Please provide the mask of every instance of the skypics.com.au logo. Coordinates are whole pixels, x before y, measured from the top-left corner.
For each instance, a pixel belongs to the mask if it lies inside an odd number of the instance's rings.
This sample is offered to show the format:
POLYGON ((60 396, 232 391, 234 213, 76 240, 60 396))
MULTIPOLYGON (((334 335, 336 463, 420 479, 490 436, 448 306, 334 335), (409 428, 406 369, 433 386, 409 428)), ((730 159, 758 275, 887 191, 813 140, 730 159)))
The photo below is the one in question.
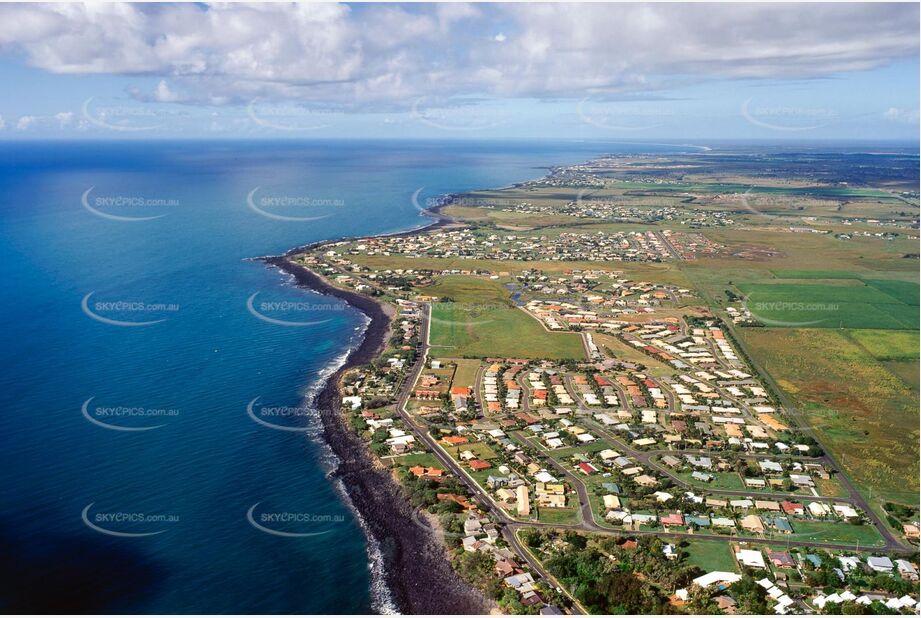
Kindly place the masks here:
POLYGON ((167 531, 170 526, 179 522, 179 516, 174 514, 164 514, 160 513, 152 514, 141 511, 123 511, 119 510, 105 511, 98 511, 94 509, 95 501, 85 507, 81 513, 81 519, 86 526, 92 530, 101 534, 121 538, 141 538, 159 535, 167 531))
POLYGON ((90 302, 91 297, 96 293, 94 291, 86 294, 81 301, 81 309, 87 317, 104 324, 121 327, 141 327, 155 325, 166 321, 169 317, 161 317, 147 320, 135 319, 126 319, 131 317, 160 315, 165 316, 179 311, 179 305, 175 303, 146 302, 135 300, 96 301, 90 302))
POLYGON ((292 195, 288 194, 274 195, 256 195, 262 189, 258 185, 248 193, 246 199, 247 207, 252 211, 264 217, 278 221, 293 222, 312 222, 330 217, 334 213, 328 212, 318 213, 331 208, 343 208, 346 204, 345 200, 334 198, 321 198, 304 195, 292 195), (293 212, 304 213, 304 214, 292 214, 293 212))
POLYGON ((81 203, 84 209, 97 216, 111 221, 128 222, 139 222, 156 220, 166 216, 162 209, 178 206, 180 201, 170 198, 154 198, 137 195, 99 195, 91 197, 91 193, 95 190, 95 185, 86 190, 81 197, 81 203), (142 213, 154 212, 159 214, 135 214, 142 213))
POLYGON ((86 420, 95 425, 109 430, 125 432, 143 432, 164 427, 167 423, 149 424, 160 420, 176 418, 179 414, 179 410, 174 408, 153 408, 142 406, 129 406, 121 405, 109 406, 91 405, 95 396, 84 401, 81 407, 82 414, 86 420))
POLYGON ((246 520, 255 529, 269 535, 285 538, 301 538, 321 536, 333 531, 333 526, 342 524, 345 520, 345 516, 334 514, 326 514, 298 511, 264 511, 258 508, 262 502, 257 502, 250 507, 246 514, 246 520))

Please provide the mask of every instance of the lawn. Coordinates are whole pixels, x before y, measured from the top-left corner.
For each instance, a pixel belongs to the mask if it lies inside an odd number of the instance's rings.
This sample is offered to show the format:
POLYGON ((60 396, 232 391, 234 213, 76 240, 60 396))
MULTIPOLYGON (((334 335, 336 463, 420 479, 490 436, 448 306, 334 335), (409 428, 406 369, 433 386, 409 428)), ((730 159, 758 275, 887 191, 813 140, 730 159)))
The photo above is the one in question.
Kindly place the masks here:
POLYGON ((874 526, 870 525, 857 525, 841 522, 810 522, 796 520, 792 522, 794 533, 789 535, 782 535, 777 538, 788 538, 797 542, 809 541, 847 543, 859 544, 866 547, 882 545, 884 541, 874 526))
POLYGON ((687 562, 697 566, 706 572, 719 571, 738 572, 737 564, 731 552, 731 547, 729 542, 698 540, 690 540, 687 547, 683 549, 688 552, 687 562))
POLYGON ((384 459, 384 461, 388 461, 394 466, 404 466, 411 467, 415 466, 434 467, 443 467, 433 454, 429 453, 414 453, 384 459))
POLYGON ((459 447, 448 447, 447 450, 460 449, 461 452, 468 450, 470 451, 480 459, 485 460, 491 460, 497 457, 496 453, 486 443, 479 442, 460 445, 459 447))
POLYGON ((578 508, 574 507, 568 507, 564 509, 542 508, 538 508, 538 520, 543 523, 552 524, 576 524, 580 522, 580 512, 578 508))
MULTIPOLYGON (((572 463, 572 456, 579 454, 584 454, 590 456, 603 450, 613 448, 611 444, 601 439, 596 439, 595 441, 588 443, 565 447, 553 450, 547 450, 545 446, 541 443, 541 447, 550 456, 555 459, 568 465, 572 463)), ((584 423, 581 425, 591 433, 595 434, 588 425, 588 423, 584 423)))
POLYGON ((487 357, 569 359, 585 359, 585 354, 580 335, 572 333, 550 333, 535 319, 523 311, 507 304, 456 302, 434 304, 432 309, 431 344, 437 354, 442 351, 453 356, 482 358, 487 357))
MULTIPOLYGON (((738 473, 732 472, 710 472, 714 479, 709 482, 704 482, 693 478, 690 470, 676 473, 677 476, 693 486, 710 488, 715 489, 738 490, 743 490, 747 488, 738 473)), ((758 490, 749 490, 753 492, 758 490)))

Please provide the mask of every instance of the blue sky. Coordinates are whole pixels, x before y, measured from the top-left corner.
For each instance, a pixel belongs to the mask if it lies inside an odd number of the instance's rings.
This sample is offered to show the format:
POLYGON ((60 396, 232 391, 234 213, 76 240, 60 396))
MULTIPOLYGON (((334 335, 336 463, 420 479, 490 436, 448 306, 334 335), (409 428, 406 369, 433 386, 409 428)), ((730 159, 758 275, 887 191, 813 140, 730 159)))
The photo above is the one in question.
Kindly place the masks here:
POLYGON ((485 5, 167 5, 14 5, 0 5, 0 79, 6 85, 0 101, 0 139, 225 137, 304 138, 538 138, 643 140, 768 139, 917 140, 919 99, 918 6, 913 4, 733 5, 485 5))

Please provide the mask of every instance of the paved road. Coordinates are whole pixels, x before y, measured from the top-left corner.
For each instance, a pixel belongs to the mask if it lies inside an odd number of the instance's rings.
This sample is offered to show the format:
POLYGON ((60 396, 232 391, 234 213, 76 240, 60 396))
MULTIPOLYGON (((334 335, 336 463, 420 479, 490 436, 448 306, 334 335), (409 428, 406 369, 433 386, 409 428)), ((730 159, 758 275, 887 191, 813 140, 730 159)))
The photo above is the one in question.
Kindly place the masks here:
MULTIPOLYGON (((645 451, 634 449, 609 432, 592 419, 584 419, 584 424, 590 426, 607 441, 644 465, 671 479, 675 484, 685 488, 711 494, 741 497, 753 497, 757 499, 791 500, 795 501, 802 500, 825 502, 853 503, 851 497, 799 495, 788 493, 773 493, 754 491, 749 489, 737 490, 703 487, 697 486, 681 478, 665 466, 661 465, 654 457, 662 452, 668 453, 673 451, 645 451)), ((674 451, 681 454, 691 451, 674 451)))
POLYGON ((669 252, 675 259, 680 260, 682 259, 681 255, 678 251, 666 237, 659 231, 654 231, 654 233, 665 246, 669 252))
MULTIPOLYGON (((426 428, 417 423, 405 409, 405 405, 412 393, 413 386, 424 367, 429 350, 429 306, 425 304, 419 330, 424 333, 419 356, 415 364, 408 374, 399 394, 396 410, 402 419, 418 438, 422 440, 446 470, 451 470, 470 490, 471 494, 498 523, 503 524, 502 534, 512 549, 537 573, 571 599, 574 604, 572 612, 576 614, 587 613, 581 605, 533 556, 520 542, 516 534, 516 529, 508 527, 514 520, 503 510, 496 505, 490 497, 462 467, 449 455, 442 450, 435 440, 431 437, 426 428)), ((478 393, 480 375, 478 371, 476 383, 478 393)))
MULTIPOLYGON (((724 325, 732 336, 733 342, 741 351, 740 364, 747 360, 755 374, 763 378, 768 387, 774 392, 785 411, 796 427, 814 439, 823 448, 825 455, 817 460, 838 471, 838 481, 847 492, 847 497, 806 497, 813 501, 836 501, 850 503, 860 508, 877 529, 885 542, 885 549, 893 551, 911 551, 913 548, 907 546, 895 537, 880 517, 855 487, 842 467, 804 419, 796 408, 770 375, 754 358, 740 337, 731 320, 723 320, 724 325)), ((649 459, 649 452, 641 452, 644 456, 637 455, 644 463, 675 480, 675 476, 665 469, 649 459)), ((726 495, 746 495, 751 492, 730 490, 707 490, 713 493, 720 493, 726 495)), ((763 497, 780 496, 786 498, 792 497, 789 495, 757 493, 763 497)), ((720 359, 720 354, 713 348, 715 356, 720 359)), ((711 305, 714 299, 709 298, 711 305)), ((682 484, 687 484, 678 479, 682 484)))
MULTIPOLYGON (((567 477, 575 489, 579 498, 580 508, 579 510, 582 524, 587 529, 602 529, 595 520, 595 516, 592 508, 588 491, 583 482, 570 470, 565 466, 553 458, 548 457, 551 466, 564 476, 567 477)), ((512 435, 522 442, 535 449, 539 452, 543 450, 529 438, 518 432, 512 432, 512 435)))

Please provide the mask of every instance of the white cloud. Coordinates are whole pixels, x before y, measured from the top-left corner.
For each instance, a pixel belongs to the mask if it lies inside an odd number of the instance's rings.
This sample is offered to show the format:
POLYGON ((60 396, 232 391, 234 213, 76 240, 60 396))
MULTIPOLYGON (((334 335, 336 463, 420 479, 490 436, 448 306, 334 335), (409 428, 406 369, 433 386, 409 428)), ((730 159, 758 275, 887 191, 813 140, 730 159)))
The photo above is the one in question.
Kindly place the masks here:
POLYGON ((37 122, 37 117, 33 116, 21 116, 18 120, 16 126, 16 130, 23 131, 27 130, 33 126, 37 122))
POLYGON ((907 124, 919 124, 919 109, 906 109, 891 107, 883 113, 883 118, 889 121, 907 124))
POLYGON ((154 92, 153 97, 155 101, 168 103, 175 102, 179 102, 182 98, 177 94, 172 91, 165 80, 160 80, 154 92))
POLYGON ((60 112, 54 115, 54 119, 58 122, 59 128, 63 129, 69 126, 73 122, 74 116, 73 112, 60 112))
POLYGON ((715 78, 808 78, 869 69, 918 54, 917 4, 624 4, 392 5, 388 4, 344 5, 300 3, 251 5, 233 4, 106 4, 0 5, 0 50, 23 54, 31 65, 54 73, 156 76, 160 81, 149 99, 163 102, 244 103, 258 97, 342 106, 404 109, 421 96, 522 96, 581 99, 587 95, 604 97, 660 89, 676 81, 715 78), (483 44, 483 32, 495 32, 498 24, 503 30, 492 38, 502 46, 483 44))

